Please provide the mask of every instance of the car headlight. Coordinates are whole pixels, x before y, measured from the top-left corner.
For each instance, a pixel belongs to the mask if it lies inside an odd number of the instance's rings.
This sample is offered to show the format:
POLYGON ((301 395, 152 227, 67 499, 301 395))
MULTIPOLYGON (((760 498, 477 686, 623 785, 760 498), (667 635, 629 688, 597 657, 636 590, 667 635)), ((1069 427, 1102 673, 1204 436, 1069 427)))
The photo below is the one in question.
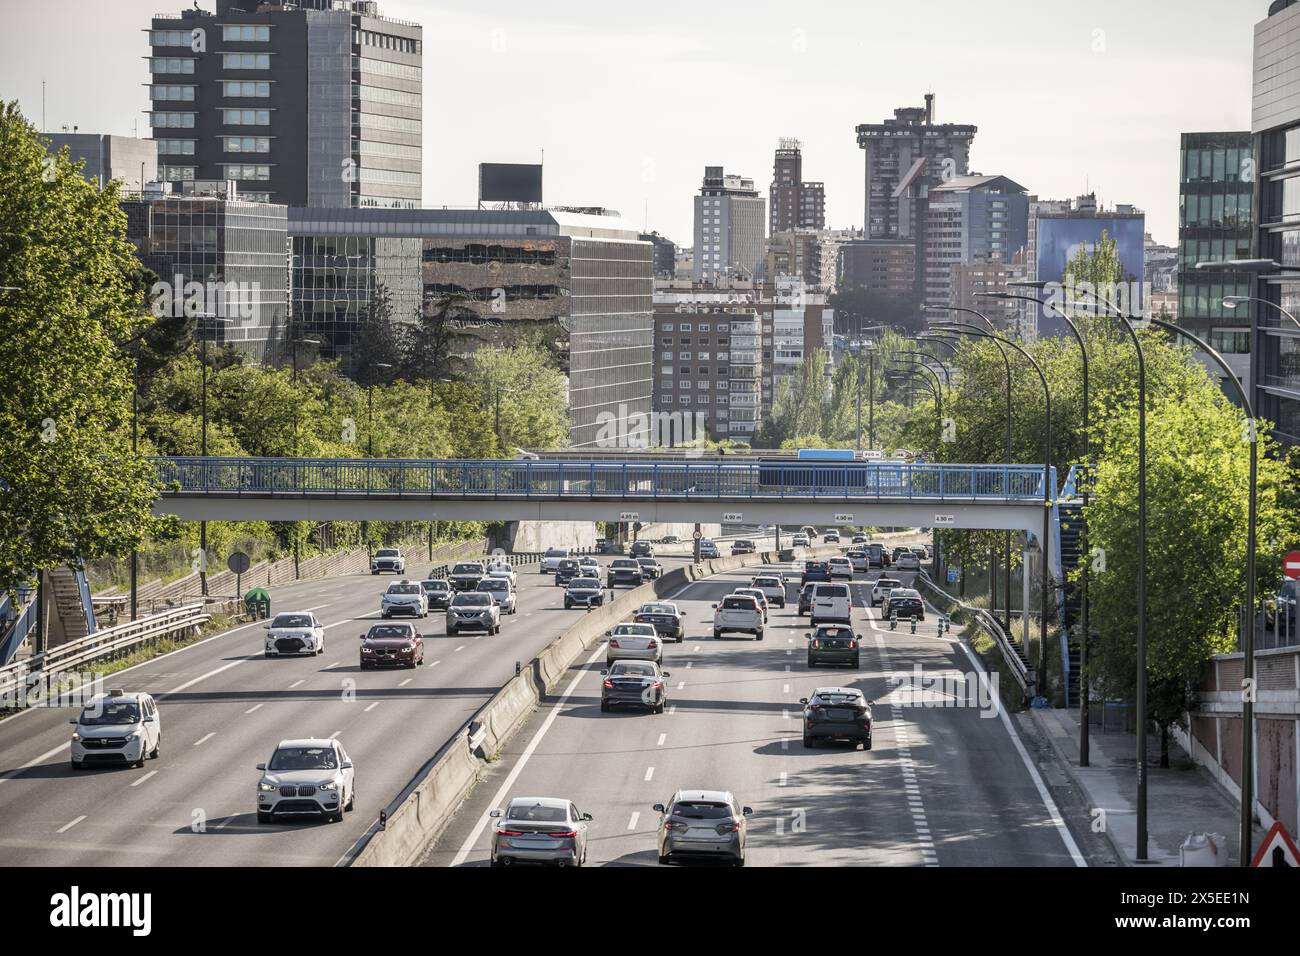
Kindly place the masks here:
POLYGON ((80 742, 83 738, 79 733, 75 732, 72 735, 72 740, 76 742, 80 742))
POLYGON ((278 791, 279 787, 264 780, 259 782, 258 789, 263 792, 274 792, 278 791))
POLYGON ((140 739, 141 734, 137 731, 129 734, 125 737, 126 742, 130 743, 140 739))
POLYGON ((334 791, 338 789, 338 782, 335 780, 324 783, 319 786, 319 790, 334 791))

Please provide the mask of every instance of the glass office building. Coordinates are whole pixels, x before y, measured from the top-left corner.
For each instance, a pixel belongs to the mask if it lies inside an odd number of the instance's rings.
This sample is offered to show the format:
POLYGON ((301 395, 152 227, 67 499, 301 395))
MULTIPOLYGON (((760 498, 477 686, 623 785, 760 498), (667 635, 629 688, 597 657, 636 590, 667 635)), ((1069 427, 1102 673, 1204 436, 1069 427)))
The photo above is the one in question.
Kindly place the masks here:
MULTIPOLYGON (((1250 133, 1240 132, 1183 133, 1181 154, 1178 283, 1178 324, 1206 341, 1228 361, 1239 381, 1245 382, 1249 374, 1250 333, 1249 312, 1245 309, 1232 310, 1223 305, 1224 296, 1249 295, 1251 278, 1248 274, 1196 271, 1197 262, 1249 259, 1253 218, 1254 160, 1250 133)), ((1209 370, 1218 379, 1222 374, 1217 366, 1209 370)))

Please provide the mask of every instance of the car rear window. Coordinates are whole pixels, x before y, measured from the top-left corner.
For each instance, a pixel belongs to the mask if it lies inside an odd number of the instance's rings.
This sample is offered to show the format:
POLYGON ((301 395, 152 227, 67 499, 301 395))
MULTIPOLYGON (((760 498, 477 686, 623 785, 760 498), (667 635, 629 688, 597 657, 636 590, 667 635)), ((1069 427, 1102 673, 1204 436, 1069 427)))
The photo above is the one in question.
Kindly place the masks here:
POLYGON ((624 675, 637 676, 655 676, 656 672, 654 665, 646 662, 616 662, 610 669, 610 676, 620 676, 624 675))
POLYGON ((681 801, 672 806, 672 815, 688 819, 712 820, 717 819, 729 819, 732 813, 731 808, 725 803, 694 801, 689 802, 681 801))
POLYGON ((849 591, 847 585, 819 585, 814 592, 817 597, 849 597, 849 591))
POLYGON ((754 584, 758 587, 778 587, 782 586, 781 582, 775 578, 756 578, 754 584))
POLYGON ((614 635, 619 636, 649 636, 656 633, 652 625, 646 624, 620 624, 615 627, 613 631, 614 635))
POLYGON ((732 596, 724 599, 722 606, 725 609, 731 609, 754 610, 757 608, 757 602, 753 597, 745 596, 732 596))
POLYGON ((478 584, 477 591, 509 591, 509 582, 503 579, 485 579, 478 584))
POLYGON ((828 705, 861 705, 862 699, 858 694, 847 694, 823 693, 816 695, 815 699, 820 703, 828 705))
POLYGON ((897 588, 901 582, 893 579, 881 578, 877 580, 877 587, 884 587, 897 588))
POLYGON ((517 821, 549 823, 566 822, 566 810, 561 807, 555 807, 540 805, 524 805, 512 804, 507 814, 509 819, 517 821))

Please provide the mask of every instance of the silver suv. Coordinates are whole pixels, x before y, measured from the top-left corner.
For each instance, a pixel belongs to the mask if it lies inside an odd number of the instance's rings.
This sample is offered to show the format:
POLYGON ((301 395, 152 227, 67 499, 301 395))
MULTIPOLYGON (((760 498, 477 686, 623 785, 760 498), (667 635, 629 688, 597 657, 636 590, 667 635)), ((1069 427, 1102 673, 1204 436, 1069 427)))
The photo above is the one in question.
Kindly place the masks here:
POLYGON ((469 591, 456 594, 449 605, 446 614, 446 633, 450 636, 458 634, 462 629, 474 629, 483 630, 490 634, 497 634, 500 630, 500 608, 490 594, 479 591, 469 591))
POLYGON ((113 690, 106 694, 98 694, 91 698, 78 718, 69 722, 75 726, 71 743, 71 767, 76 770, 90 764, 107 764, 143 766, 146 758, 158 758, 161 735, 160 717, 154 699, 147 693, 127 693, 121 690, 113 690))
POLYGON ((477 587, 477 592, 490 594, 499 606, 501 614, 515 614, 517 610, 517 603, 516 594, 508 579, 488 577, 480 581, 477 587))
POLYGON ((354 806, 354 774, 353 765, 338 740, 310 738, 280 741, 269 762, 255 765, 262 775, 257 787, 256 803, 258 823, 271 823, 275 816, 323 816, 332 822, 342 822, 344 811, 351 811, 354 806))

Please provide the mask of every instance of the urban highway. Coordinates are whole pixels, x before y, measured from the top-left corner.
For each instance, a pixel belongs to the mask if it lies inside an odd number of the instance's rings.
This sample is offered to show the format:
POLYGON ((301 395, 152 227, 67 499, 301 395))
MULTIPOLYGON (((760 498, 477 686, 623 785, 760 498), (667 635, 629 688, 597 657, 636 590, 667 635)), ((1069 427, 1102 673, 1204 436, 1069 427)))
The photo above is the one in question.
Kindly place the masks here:
MULTIPOLYGON (((426 636, 424 667, 360 672, 357 637, 379 618, 379 597, 395 577, 363 575, 301 582, 272 591, 273 611, 312 610, 327 628, 325 654, 315 657, 264 659, 262 622, 248 623, 107 678, 104 686, 156 695, 162 723, 161 754, 142 769, 70 769, 71 710, 37 707, 0 721, 0 865, 220 865, 335 865, 442 744, 527 661, 585 612, 563 609, 563 590, 533 565, 519 569, 519 613, 504 617, 500 635, 445 637, 443 612, 433 611, 417 627, 426 636), (337 824, 309 821, 258 825, 255 815, 256 763, 268 760, 280 739, 337 736, 356 765, 356 809, 337 824)), ((685 557, 662 557, 665 570, 684 564, 685 557)), ((411 579, 429 569, 412 566, 411 579)))
MULTIPOLYGON (((603 646, 573 668, 551 702, 538 709, 472 794, 424 862, 434 866, 488 865, 492 830, 488 812, 517 797, 564 796, 595 818, 589 825, 588 865, 657 865, 655 803, 666 803, 677 788, 728 789, 755 813, 749 819, 747 866, 1079 866, 1086 862, 1053 796, 1004 712, 933 706, 946 698, 942 690, 910 690, 914 666, 928 677, 972 674, 976 667, 954 634, 940 635, 932 609, 913 635, 905 624, 894 632, 869 603, 868 575, 858 575, 853 585, 855 630, 864 637, 860 669, 806 668, 807 617, 797 618, 793 584, 786 610, 773 609, 763 643, 738 634, 712 639, 710 605, 753 575, 742 570, 690 584, 677 598, 689 622, 688 639, 664 648, 671 704, 664 715, 625 708, 602 714, 599 705, 603 646), (801 704, 817 687, 858 686, 874 704, 874 746, 870 752, 835 743, 805 750, 801 738, 801 704), (890 677, 905 674, 902 686, 890 677)), ((1087 813, 1074 806, 1068 815, 1074 831, 1087 827, 1087 813)), ((912 574, 894 574, 908 584, 912 574)))

